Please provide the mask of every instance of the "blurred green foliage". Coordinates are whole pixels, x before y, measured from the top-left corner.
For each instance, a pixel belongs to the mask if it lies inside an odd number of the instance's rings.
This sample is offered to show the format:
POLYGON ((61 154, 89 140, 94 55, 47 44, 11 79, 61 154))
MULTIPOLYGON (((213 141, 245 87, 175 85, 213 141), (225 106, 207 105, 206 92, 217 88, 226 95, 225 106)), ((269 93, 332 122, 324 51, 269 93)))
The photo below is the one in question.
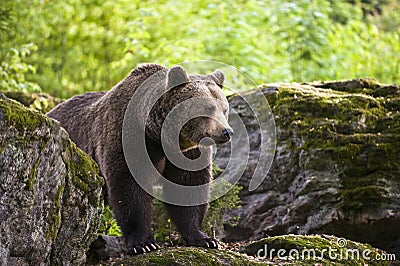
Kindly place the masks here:
POLYGON ((25 78, 25 73, 35 73, 35 68, 31 65, 24 62, 23 59, 31 53, 31 51, 37 50, 37 48, 34 44, 30 43, 22 46, 18 48, 10 48, 6 54, 0 65, 0 90, 7 91, 33 92, 38 91, 42 91, 39 85, 35 83, 27 81, 25 78))
MULTIPOLYGON (((108 90, 139 63, 152 62, 168 66, 188 60, 214 60, 233 65, 253 78, 257 83, 281 81, 306 81, 356 78, 369 76, 386 83, 400 83, 400 19, 398 15, 400 4, 398 0, 350 0, 346 1, 324 0, 246 0, 229 2, 196 0, 190 1, 152 0, 148 1, 76 0, 3 0, 0 9, 0 57, 3 70, 20 85, 11 85, 9 81, 4 82, 14 89, 37 89, 37 87, 24 88, 21 84, 28 80, 55 96, 65 98, 87 91, 108 90), (27 43, 33 43, 30 49, 39 48, 27 58, 14 52, 27 43), (25 78, 21 80, 9 67, 15 63, 21 64, 25 78)), ((2 73, 2 85, 5 78, 2 73)))
POLYGON ((102 214, 101 223, 98 230, 98 234, 102 235, 121 236, 122 234, 118 225, 116 221, 113 216, 113 214, 109 206, 107 204, 104 209, 102 214))

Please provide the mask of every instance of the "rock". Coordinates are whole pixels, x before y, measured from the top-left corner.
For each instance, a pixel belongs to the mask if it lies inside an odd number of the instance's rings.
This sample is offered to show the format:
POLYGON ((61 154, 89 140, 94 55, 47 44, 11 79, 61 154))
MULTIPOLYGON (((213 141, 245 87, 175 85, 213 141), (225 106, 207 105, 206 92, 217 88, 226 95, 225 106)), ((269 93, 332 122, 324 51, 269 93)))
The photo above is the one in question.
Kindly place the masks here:
MULTIPOLYGON (((256 190, 251 192, 247 189, 257 161, 257 154, 251 154, 248 166, 239 183, 245 188, 240 193, 243 209, 229 213, 233 216, 238 215, 240 219, 236 227, 226 226, 224 241, 235 241, 249 239, 255 240, 268 236, 275 236, 285 234, 311 234, 318 233, 331 234, 357 241, 369 243, 390 252, 395 252, 400 258, 400 89, 398 85, 383 85, 371 79, 361 79, 348 81, 300 84, 267 84, 259 87, 269 102, 275 116, 277 144, 274 161, 266 179, 256 190)), ((249 130, 250 146, 257 147, 260 140, 256 130, 252 130, 254 115, 249 111, 243 111, 244 101, 237 95, 230 99, 230 106, 237 110, 249 130)), ((216 160, 222 169, 226 166, 230 152, 228 146, 217 152, 216 160)))
POLYGON ((119 236, 99 235, 95 241, 91 244, 90 248, 87 253, 88 261, 96 262, 109 259, 110 258, 116 258, 123 257, 127 253, 127 249, 125 241, 123 237, 119 236))
MULTIPOLYGON (((165 248, 146 254, 130 257, 121 258, 117 256, 107 261, 99 262, 92 262, 88 265, 107 265, 111 264, 116 265, 176 265, 249 265, 352 265, 390 265, 396 263, 394 256, 372 247, 367 244, 362 244, 344 239, 326 235, 301 236, 289 235, 266 238, 249 244, 241 243, 230 246, 225 246, 219 250, 190 247, 181 247, 165 248)), ((116 246, 121 246, 119 237, 107 237, 101 239, 103 250, 115 250, 116 246)))
POLYGON ((57 105, 63 101, 63 100, 56 98, 55 98, 48 94, 44 93, 25 92, 11 91, 0 91, 0 93, 2 93, 7 96, 7 97, 15 100, 32 109, 39 111, 42 113, 46 113, 52 109, 57 105))
POLYGON ((101 191, 103 180, 98 174, 98 170, 96 164, 70 141, 66 132, 57 123, 43 115, 1 95, 0 100, 0 249, 0 265, 78 265, 85 262, 85 253, 89 246, 96 236, 96 231, 98 227, 103 206, 101 191))
POLYGON ((367 244, 363 244, 356 242, 328 235, 314 235, 310 236, 292 235, 284 235, 273 237, 265 238, 244 246, 241 250, 247 254, 253 256, 262 261, 273 261, 275 265, 371 265, 396 265, 395 255, 388 254, 367 244))
MULTIPOLYGON (((113 265, 155 265, 165 266, 172 265, 193 265, 191 266, 216 265, 226 266, 235 265, 272 265, 269 263, 262 263, 258 262, 253 258, 244 254, 227 250, 221 250, 201 248, 191 247, 174 247, 170 248, 165 248, 145 254, 139 255, 133 257, 129 256, 125 258, 117 259, 113 259, 113 265)), ((89 264, 92 265, 107 265, 101 263, 95 264, 89 264)))

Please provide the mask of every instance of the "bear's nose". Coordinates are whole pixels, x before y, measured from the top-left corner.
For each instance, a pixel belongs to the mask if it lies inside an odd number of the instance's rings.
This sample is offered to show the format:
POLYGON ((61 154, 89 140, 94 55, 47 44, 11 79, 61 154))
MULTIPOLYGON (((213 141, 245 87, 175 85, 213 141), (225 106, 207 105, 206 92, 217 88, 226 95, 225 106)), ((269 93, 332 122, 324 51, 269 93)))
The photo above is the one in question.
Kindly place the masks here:
POLYGON ((234 132, 231 128, 227 128, 222 131, 222 132, 225 138, 229 141, 234 134, 234 132))

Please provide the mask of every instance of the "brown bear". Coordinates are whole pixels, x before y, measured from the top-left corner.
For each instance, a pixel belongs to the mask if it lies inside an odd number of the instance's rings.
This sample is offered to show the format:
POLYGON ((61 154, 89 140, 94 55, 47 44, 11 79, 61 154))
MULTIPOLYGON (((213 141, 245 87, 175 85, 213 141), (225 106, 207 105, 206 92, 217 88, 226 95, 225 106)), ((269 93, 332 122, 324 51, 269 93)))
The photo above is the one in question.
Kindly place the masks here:
MULTIPOLYGON (((106 201, 110 206, 121 229, 126 242, 129 253, 133 255, 154 250, 159 247, 155 242, 150 226, 151 220, 151 205, 153 197, 139 186, 128 167, 124 155, 122 141, 122 131, 125 112, 129 103, 135 92, 150 77, 157 73, 157 81, 146 85, 146 90, 150 92, 156 89, 165 91, 153 107, 147 120, 145 138, 147 150, 152 163, 159 173, 167 179, 177 184, 189 186, 208 184, 211 180, 211 156, 207 157, 207 165, 202 169, 193 171, 182 169, 172 163, 164 153, 161 141, 161 130, 163 122, 170 111, 180 103, 188 99, 199 96, 209 98, 209 106, 207 110, 218 115, 218 121, 210 117, 203 116, 192 119, 185 124, 179 134, 179 147, 183 155, 190 159, 195 159, 205 150, 209 152, 211 148, 206 140, 203 145, 201 141, 207 137, 218 143, 228 142, 233 132, 227 122, 228 110, 228 103, 221 90, 225 78, 223 73, 219 70, 207 75, 190 75, 180 66, 169 68, 154 64, 145 64, 133 69, 129 75, 109 91, 105 92, 92 92, 74 97, 57 106, 47 114, 59 122, 67 131, 74 142, 98 163, 100 170, 106 181, 106 201)), ((175 225, 188 245, 213 248, 218 248, 218 242, 201 231, 202 221, 206 214, 208 205, 204 203, 196 206, 179 206, 167 203, 166 207, 175 225)), ((162 193, 175 193, 172 191, 165 191, 162 193)), ((134 154, 139 158, 143 154, 134 154)), ((148 175, 145 168, 143 174, 148 175)), ((138 111, 137 116, 143 115, 138 111)), ((152 175, 145 177, 151 179, 152 175)))

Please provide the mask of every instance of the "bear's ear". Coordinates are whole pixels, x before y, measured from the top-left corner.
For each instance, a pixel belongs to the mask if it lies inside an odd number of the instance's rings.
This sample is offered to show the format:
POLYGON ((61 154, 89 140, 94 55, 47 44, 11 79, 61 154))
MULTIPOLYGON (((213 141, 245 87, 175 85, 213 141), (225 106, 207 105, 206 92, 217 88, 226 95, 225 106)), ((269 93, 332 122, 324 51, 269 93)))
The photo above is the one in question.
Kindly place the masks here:
POLYGON ((210 75, 216 84, 222 88, 223 86, 223 84, 225 80, 225 76, 223 72, 221 70, 217 69, 216 71, 211 74, 210 75))
POLYGON ((174 66, 168 71, 167 80, 167 89, 170 89, 183 84, 187 83, 191 81, 187 73, 183 67, 179 66, 174 66))

